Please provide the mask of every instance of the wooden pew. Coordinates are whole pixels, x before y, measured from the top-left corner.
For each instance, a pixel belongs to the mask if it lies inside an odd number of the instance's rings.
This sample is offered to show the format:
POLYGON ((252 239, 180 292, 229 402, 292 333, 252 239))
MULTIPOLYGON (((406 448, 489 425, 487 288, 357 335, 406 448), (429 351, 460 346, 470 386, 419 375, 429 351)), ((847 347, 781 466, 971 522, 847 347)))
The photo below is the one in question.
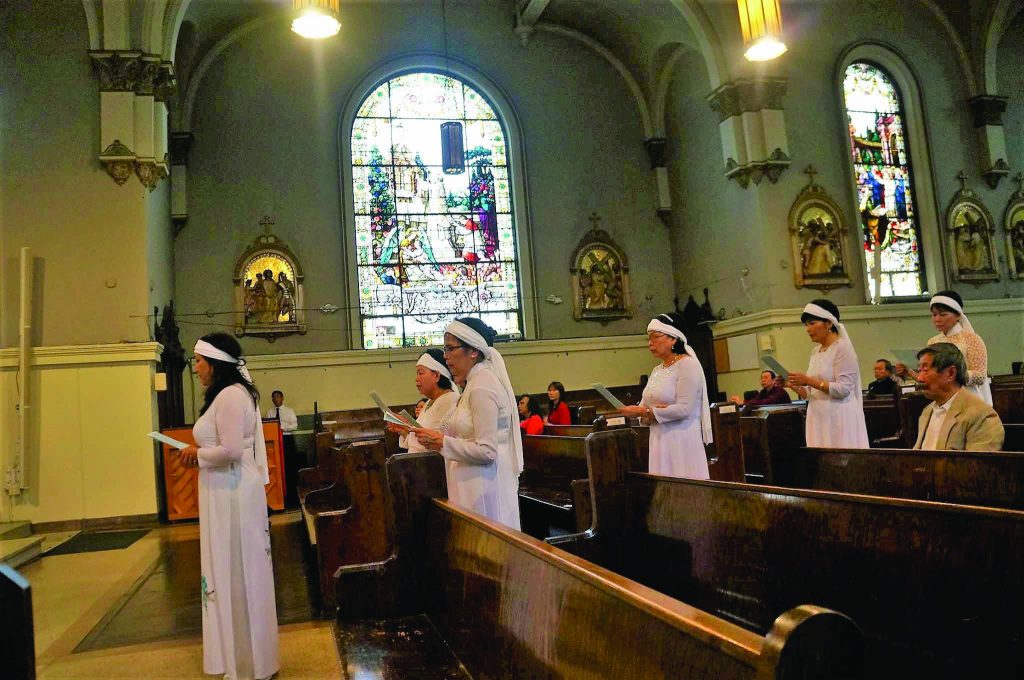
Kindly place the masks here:
POLYGON ((846 613, 860 626, 866 636, 867 677, 992 678, 1022 677, 1024 658, 1020 644, 1024 637, 1024 585, 1019 576, 1024 566, 1024 512, 819 491, 781 490, 777 487, 666 478, 629 471, 618 448, 629 443, 601 440, 611 435, 593 434, 588 459, 594 497, 594 524, 585 534, 554 538, 548 541, 634 580, 757 632, 766 631, 780 612, 807 601, 846 613))
POLYGON ((585 437, 538 435, 523 435, 524 468, 519 480, 519 499, 521 526, 524 532, 539 538, 550 536, 550 527, 556 527, 566 532, 578 532, 571 488, 573 480, 586 479, 587 472, 585 449, 585 437))
POLYGON ((314 437, 316 452, 316 465, 311 468, 303 468, 298 471, 297 489, 301 505, 304 501, 306 495, 311 491, 324 488, 334 483, 336 479, 336 457, 331 453, 334 446, 334 437, 333 432, 319 432, 314 437))
POLYGON ((863 407, 869 443, 873 447, 880 447, 882 444, 880 440, 886 440, 898 436, 901 431, 901 424, 899 406, 899 394, 880 397, 863 399, 863 407))
POLYGON ((1009 424, 1004 424, 1005 438, 1003 447, 1003 451, 1014 452, 1024 452, 1024 424, 1011 423, 1009 424))
POLYGON ((918 451, 902 449, 839 449, 776 447, 771 452, 774 486, 834 491, 909 499, 927 500, 976 506, 1024 510, 1024 454, 1007 452, 918 451))
POLYGON ((707 447, 709 474, 711 479, 723 481, 745 482, 745 473, 739 408, 734 404, 721 404, 717 403, 710 406, 712 424, 713 442, 707 447))
POLYGON ((773 444, 777 445, 781 442, 793 448, 802 447, 805 442, 805 410, 800 407, 779 407, 758 408, 749 416, 745 415, 740 418, 740 428, 745 476, 747 482, 774 484, 771 452, 773 444))
POLYGON ((338 459, 336 466, 337 475, 335 483, 328 487, 308 492, 302 505, 311 543, 315 548, 320 590, 325 608, 334 608, 335 576, 339 568, 345 565, 360 564, 383 558, 387 554, 389 538, 382 476, 373 472, 382 470, 387 456, 382 440, 355 442, 331 451, 338 459))
POLYGON ((993 407, 1004 424, 1009 423, 1015 424, 1024 423, 1024 376, 994 376, 992 385, 993 407))
POLYGON ((0 666, 3 670, 3 677, 12 680, 34 680, 36 676, 33 617, 30 585, 18 572, 6 564, 0 562, 0 666))
MULTIPOLYGON (((847 617, 815 606, 800 606, 781 615, 764 636, 759 635, 470 512, 443 501, 444 467, 439 454, 424 453, 394 455, 386 463, 395 541, 386 560, 341 568, 338 575, 339 629, 343 630, 348 619, 385 617, 424 612, 472 677, 514 680, 655 678, 792 679, 860 677, 862 638, 847 617)), ((632 438, 626 431, 609 436, 632 438)))

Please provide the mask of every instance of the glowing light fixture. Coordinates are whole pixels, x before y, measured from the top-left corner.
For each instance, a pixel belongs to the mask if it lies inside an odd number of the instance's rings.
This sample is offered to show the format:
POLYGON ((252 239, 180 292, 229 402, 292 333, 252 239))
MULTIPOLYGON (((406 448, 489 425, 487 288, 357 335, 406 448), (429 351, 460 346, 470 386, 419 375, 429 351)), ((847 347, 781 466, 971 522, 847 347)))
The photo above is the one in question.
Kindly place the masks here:
POLYGON ((765 61, 773 59, 786 52, 787 48, 782 39, 782 25, 780 7, 780 0, 737 0, 741 28, 745 50, 745 57, 750 61, 765 61))
POLYGON ((296 15, 291 24, 292 31, 307 39, 324 39, 335 35, 339 32, 341 25, 339 17, 339 0, 293 0, 293 5, 296 15))

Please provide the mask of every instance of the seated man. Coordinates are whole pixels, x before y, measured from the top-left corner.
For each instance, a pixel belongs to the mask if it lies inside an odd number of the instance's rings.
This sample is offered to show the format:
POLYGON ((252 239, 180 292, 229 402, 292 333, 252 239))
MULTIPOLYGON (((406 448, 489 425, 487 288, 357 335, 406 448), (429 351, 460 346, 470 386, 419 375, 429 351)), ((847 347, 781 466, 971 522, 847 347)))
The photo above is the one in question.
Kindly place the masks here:
POLYGON ((1004 429, 996 412, 980 398, 963 388, 967 379, 966 362, 959 349, 951 343, 937 343, 918 352, 919 365, 918 380, 924 393, 931 401, 920 416, 918 438, 914 448, 928 450, 961 450, 1000 451, 1004 441, 1004 429))
POLYGON ((884 359, 878 359, 874 365, 874 374, 876 379, 868 385, 867 396, 871 397, 890 396, 894 394, 898 388, 898 384, 894 375, 894 369, 892 363, 884 359))
POLYGON ((755 396, 744 400, 735 395, 730 397, 729 401, 735 404, 750 407, 773 404, 786 404, 791 403, 791 399, 774 372, 770 370, 766 370, 761 373, 760 380, 762 388, 755 396))

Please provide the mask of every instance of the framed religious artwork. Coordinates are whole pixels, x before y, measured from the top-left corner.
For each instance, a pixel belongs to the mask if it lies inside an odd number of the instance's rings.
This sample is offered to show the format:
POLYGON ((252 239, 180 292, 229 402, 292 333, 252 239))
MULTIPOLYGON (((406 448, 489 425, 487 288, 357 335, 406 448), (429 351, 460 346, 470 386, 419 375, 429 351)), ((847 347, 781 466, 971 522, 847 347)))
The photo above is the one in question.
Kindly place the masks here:
POLYGON ((233 279, 236 296, 236 335, 266 337, 271 343, 279 336, 306 333, 303 302, 304 292, 304 275, 297 257, 280 239, 269 231, 274 222, 267 216, 260 222, 265 231, 240 256, 236 262, 233 279))
POLYGON ((811 165, 803 171, 809 176, 809 184, 801 191, 790 210, 788 224, 793 259, 794 283, 797 288, 816 288, 825 291, 841 286, 852 286, 849 274, 849 255, 847 250, 848 228, 839 207, 823 188, 814 182, 814 176, 817 172, 811 165))
POLYGON ((996 281, 1001 278, 997 268, 997 258, 994 241, 995 225, 992 216, 986 207, 974 193, 966 185, 967 176, 962 170, 958 175, 962 185, 952 201, 947 212, 946 227, 952 275, 955 281, 978 284, 989 281, 996 281))
POLYGON ((1019 183, 1018 189, 1011 197, 1004 214, 1003 224, 1006 236, 1007 250, 1007 258, 1011 279, 1024 279, 1024 175, 1019 173, 1014 179, 1019 183))
POLYGON ((576 320, 594 320, 605 323, 615 319, 632 317, 629 281, 629 267, 627 255, 615 242, 608 233, 598 228, 597 223, 600 218, 595 213, 589 218, 593 226, 573 251, 570 260, 574 316, 576 320))

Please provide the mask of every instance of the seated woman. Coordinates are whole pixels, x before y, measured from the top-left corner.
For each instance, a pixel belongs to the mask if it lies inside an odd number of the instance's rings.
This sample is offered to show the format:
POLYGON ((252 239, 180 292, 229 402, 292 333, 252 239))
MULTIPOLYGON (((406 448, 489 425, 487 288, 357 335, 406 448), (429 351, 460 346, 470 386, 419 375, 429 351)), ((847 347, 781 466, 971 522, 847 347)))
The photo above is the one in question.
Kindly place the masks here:
POLYGON ((564 402, 564 386, 559 381, 554 381, 548 385, 547 393, 549 400, 548 416, 545 420, 546 424, 557 425, 567 425, 571 424, 571 417, 568 407, 564 402))
POLYGON ((524 434, 535 435, 543 434, 544 427, 544 423, 540 413, 540 408, 536 398, 528 394, 524 394, 519 398, 518 407, 520 419, 520 427, 524 434))
POLYGON ((414 416, 418 419, 422 413, 429 400, 426 398, 421 398, 416 404, 415 409, 414 416))
MULTIPOLYGON (((420 356, 417 363, 415 383, 418 391, 424 396, 422 409, 418 402, 415 416, 420 425, 426 428, 436 428, 458 402, 458 393, 453 390, 452 375, 444 360, 443 350, 438 349, 429 349, 420 356)), ((388 422, 387 429, 400 435, 399 445, 411 453, 429 450, 409 428, 388 422)))

